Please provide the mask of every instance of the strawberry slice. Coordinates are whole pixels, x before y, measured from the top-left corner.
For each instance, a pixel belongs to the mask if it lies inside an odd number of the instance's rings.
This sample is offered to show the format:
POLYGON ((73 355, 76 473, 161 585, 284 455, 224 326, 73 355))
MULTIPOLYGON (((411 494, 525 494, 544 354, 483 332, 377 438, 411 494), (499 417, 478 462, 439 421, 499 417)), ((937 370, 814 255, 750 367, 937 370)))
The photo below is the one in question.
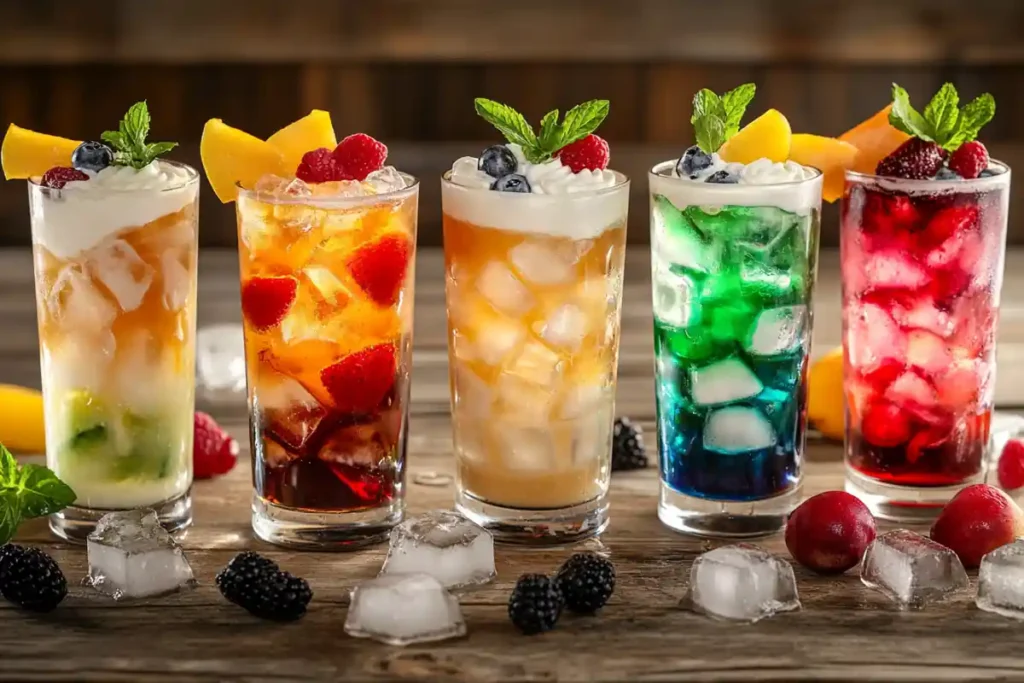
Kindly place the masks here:
POLYGON ((396 233, 390 233, 375 241, 359 247, 348 258, 347 265, 353 278, 372 300, 383 306, 392 306, 397 302, 408 267, 411 250, 410 240, 404 235, 396 233))
POLYGON ((320 377, 323 384, 338 410, 344 412, 361 412, 366 413, 374 411, 386 397, 393 385, 397 368, 396 348, 391 342, 368 347, 347 356, 322 371, 320 377))
POLYGON ((297 288, 297 280, 292 276, 272 277, 258 277, 250 278, 241 288, 241 306, 244 317, 256 330, 265 330, 276 326, 283 320, 295 299, 297 288))

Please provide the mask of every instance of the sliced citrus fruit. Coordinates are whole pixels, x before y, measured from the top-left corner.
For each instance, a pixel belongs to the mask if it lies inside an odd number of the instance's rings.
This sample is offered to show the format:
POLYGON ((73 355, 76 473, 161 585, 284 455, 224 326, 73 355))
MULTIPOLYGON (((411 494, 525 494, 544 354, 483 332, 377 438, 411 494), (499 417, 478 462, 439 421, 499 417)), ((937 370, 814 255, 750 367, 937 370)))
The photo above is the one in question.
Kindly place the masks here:
POLYGON ((219 119, 211 119, 205 124, 200 145, 200 154, 207 177, 217 197, 225 204, 237 199, 237 183, 249 189, 263 176, 268 174, 285 175, 286 171, 282 155, 274 146, 243 131, 226 125, 219 119))
POLYGON ((314 109, 310 113, 276 132, 266 141, 283 155, 285 167, 293 171, 297 168, 304 154, 312 150, 320 148, 333 149, 338 145, 329 113, 325 111, 314 109))
POLYGON ((878 163, 911 137, 889 124, 889 113, 891 109, 889 105, 856 126, 839 136, 839 140, 850 143, 858 149, 859 153, 853 169, 862 173, 874 173, 878 163))
POLYGON ((823 172, 823 199, 828 202, 833 202, 842 196, 844 188, 844 174, 846 169, 853 168, 858 155, 858 149, 852 144, 837 139, 807 134, 793 134, 789 157, 794 162, 819 169, 823 172))
POLYGON ((720 148, 719 153, 724 161, 748 164, 762 158, 767 158, 774 162, 783 162, 789 158, 791 135, 791 128, 785 116, 775 109, 770 109, 756 119, 750 122, 720 148))
POLYGON ((808 420, 828 439, 843 440, 844 431, 843 370, 843 348, 835 348, 813 362, 808 373, 808 420))
POLYGON ((56 136, 36 132, 10 124, 0 149, 0 161, 6 179, 23 179, 44 174, 49 169, 58 166, 71 167, 71 155, 80 142, 56 136))

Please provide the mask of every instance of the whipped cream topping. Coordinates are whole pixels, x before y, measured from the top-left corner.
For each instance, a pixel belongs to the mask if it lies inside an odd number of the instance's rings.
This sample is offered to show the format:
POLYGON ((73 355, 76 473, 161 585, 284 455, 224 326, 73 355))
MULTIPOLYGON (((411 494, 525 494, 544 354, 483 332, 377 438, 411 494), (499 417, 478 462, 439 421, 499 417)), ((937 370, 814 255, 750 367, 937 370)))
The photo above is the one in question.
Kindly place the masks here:
POLYGON ((676 160, 661 162, 653 168, 650 177, 651 193, 666 196, 678 209, 693 205, 700 206, 772 206, 805 216, 814 209, 820 209, 821 199, 822 174, 816 169, 788 161, 780 163, 763 158, 748 164, 726 163, 716 154, 712 155, 712 165, 698 173, 696 179, 686 176, 680 177, 676 170, 676 160), (735 183, 707 183, 704 179, 722 169, 739 180, 735 183))
POLYGON ((194 201, 199 191, 198 175, 188 166, 157 160, 140 169, 124 166, 110 166, 97 172, 87 172, 89 180, 68 182, 62 190, 42 190, 35 188, 29 193, 32 228, 35 241, 60 258, 71 258, 102 242, 108 236, 129 228, 141 226, 165 215, 175 213, 194 201))
POLYGON ((711 155, 712 164, 691 176, 680 176, 677 169, 673 168, 672 175, 677 178, 681 178, 698 182, 705 182, 708 177, 723 170, 738 179, 738 184, 762 185, 795 182, 809 179, 818 174, 816 170, 789 160, 782 162, 773 162, 765 157, 748 164, 725 162, 717 152, 711 155))
MULTIPOLYGON (((505 146, 512 152, 517 161, 517 173, 526 177, 529 182, 532 194, 564 194, 612 187, 618 183, 618 174, 610 170, 593 170, 585 169, 576 174, 557 157, 537 165, 527 161, 520 146, 511 142, 505 146)), ((449 181, 462 186, 477 189, 489 189, 495 178, 477 168, 479 158, 471 157, 462 157, 453 164, 449 181)))

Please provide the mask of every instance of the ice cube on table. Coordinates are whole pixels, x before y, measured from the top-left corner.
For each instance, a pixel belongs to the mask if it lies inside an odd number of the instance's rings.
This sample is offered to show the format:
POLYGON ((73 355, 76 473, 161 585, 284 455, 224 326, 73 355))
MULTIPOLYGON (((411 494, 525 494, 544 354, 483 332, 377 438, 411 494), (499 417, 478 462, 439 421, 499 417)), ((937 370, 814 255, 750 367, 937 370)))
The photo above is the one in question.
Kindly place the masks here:
POLYGON ((1019 540, 995 549, 982 558, 978 576, 979 580, 976 604, 979 609, 1018 619, 1024 619, 1024 540, 1019 540))
POLYGON ((345 632, 354 637, 370 638, 391 645, 402 646, 464 636, 466 629, 459 604, 438 579, 423 573, 380 576, 352 588, 349 610, 344 626, 345 632))
POLYGON ((706 406, 722 404, 738 401, 757 395, 764 387, 757 375, 738 358, 731 357, 708 365, 691 369, 690 373, 691 395, 695 404, 706 406))
POLYGON ((87 254, 87 268, 90 274, 104 286, 117 301, 122 311, 131 312, 140 306, 154 279, 155 269, 143 260, 131 245, 125 240, 118 239, 94 248, 87 254))
POLYGON ((799 347, 803 336, 807 314, 807 306, 789 306, 763 310, 759 313, 751 328, 746 350, 752 354, 762 356, 771 356, 791 352, 799 347))
POLYGON ((533 297, 523 283, 502 262, 492 261, 483 267, 476 279, 476 285, 478 293, 497 310, 510 315, 517 316, 526 313, 534 304, 533 297))
POLYGON ((543 286, 557 285, 569 282, 576 276, 575 267, 578 255, 571 247, 561 249, 542 245, 534 241, 524 241, 509 250, 508 257, 512 265, 526 281, 543 286))
POLYGON ((166 530, 160 526, 156 512, 150 508, 104 514, 88 538, 87 545, 89 569, 87 584, 117 600, 128 598, 143 598, 165 594, 194 583, 193 572, 182 550, 166 530))
POLYGON ((777 436, 771 423, 758 409, 744 406, 730 406, 712 411, 708 414, 704 429, 703 440, 705 449, 727 454, 735 454, 772 447, 777 443, 777 436))
POLYGON ((939 601, 969 587, 969 580, 962 564, 954 552, 926 537, 908 530, 899 529, 878 536, 867 549, 861 565, 861 580, 865 585, 880 591, 901 606, 919 608, 933 602, 939 601))
POLYGON ((460 588, 488 583, 496 576, 493 538, 490 533, 454 511, 435 510, 419 516, 407 519, 391 530, 389 550, 381 571, 380 576, 423 573, 434 577, 447 588, 460 588))
POLYGON ((199 328, 196 335, 196 366, 197 384, 200 389, 210 392, 224 392, 241 395, 245 391, 246 383, 243 326, 234 324, 222 324, 199 328))
POLYGON ((780 612, 800 609, 800 604, 793 569, 788 562, 774 557, 760 547, 748 544, 737 544, 717 548, 699 556, 691 567, 688 600, 691 609, 709 616, 752 623, 780 612))
POLYGON ((708 238, 663 195, 655 195, 653 199, 652 215, 654 247, 658 256, 682 268, 706 274, 716 269, 720 263, 722 253, 721 244, 708 238))
POLYGON ((693 278, 684 274, 673 272, 667 264, 655 263, 653 275, 653 312, 659 322, 678 328, 686 328, 699 322, 700 314, 698 287, 693 278))

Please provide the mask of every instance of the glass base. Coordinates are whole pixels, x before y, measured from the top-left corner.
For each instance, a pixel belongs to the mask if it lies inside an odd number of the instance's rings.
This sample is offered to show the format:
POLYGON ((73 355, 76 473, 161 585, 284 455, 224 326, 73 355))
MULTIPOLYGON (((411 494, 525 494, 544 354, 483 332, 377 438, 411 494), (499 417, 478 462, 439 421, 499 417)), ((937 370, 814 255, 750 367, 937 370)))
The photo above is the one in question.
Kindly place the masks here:
POLYGON ((756 538, 774 534, 784 527, 787 516, 799 504, 801 487, 797 486, 784 494, 770 498, 752 501, 717 501, 681 494, 660 481, 660 490, 658 512, 659 520, 673 530, 692 535, 710 538, 756 538))
POLYGON ((967 486, 985 481, 983 471, 955 486, 935 487, 914 487, 889 484, 865 476, 847 464, 846 471, 845 490, 863 501, 875 517, 887 520, 905 523, 929 523, 933 521, 946 503, 962 489, 967 486))
MULTIPOLYGON (((85 543, 89 535, 95 528, 100 518, 109 513, 119 511, 110 509, 96 509, 71 506, 49 517, 49 527, 54 534, 63 539, 75 543, 85 543)), ((182 495, 161 504, 151 506, 156 512, 162 526, 170 533, 182 532, 193 523, 191 488, 182 495)))
POLYGON ((522 545, 565 545, 596 536, 603 532, 609 523, 607 495, 603 495, 588 502, 566 508, 548 509, 516 509, 491 504, 476 498, 462 491, 457 491, 455 507, 463 515, 492 534, 497 542, 522 545))
POLYGON ((387 541, 392 528, 403 520, 404 513, 404 501, 394 500, 388 505, 368 510, 347 512, 323 513, 304 511, 274 505, 254 494, 252 506, 252 528, 256 535, 264 541, 280 546, 304 550, 337 551, 353 550, 387 541))

